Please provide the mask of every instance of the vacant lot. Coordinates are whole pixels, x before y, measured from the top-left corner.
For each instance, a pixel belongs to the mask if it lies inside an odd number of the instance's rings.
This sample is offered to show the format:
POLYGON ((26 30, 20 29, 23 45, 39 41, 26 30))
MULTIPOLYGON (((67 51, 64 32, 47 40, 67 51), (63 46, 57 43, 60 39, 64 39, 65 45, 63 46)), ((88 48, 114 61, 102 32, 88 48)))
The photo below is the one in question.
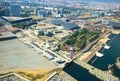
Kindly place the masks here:
POLYGON ((17 69, 15 70, 20 69, 27 68, 32 69, 47 68, 51 68, 55 67, 55 65, 47 60, 47 59, 40 54, 37 53, 39 52, 34 51, 33 48, 30 48, 25 45, 16 39, 15 40, 1 41, 0 42, 0 71, 12 70, 17 69))

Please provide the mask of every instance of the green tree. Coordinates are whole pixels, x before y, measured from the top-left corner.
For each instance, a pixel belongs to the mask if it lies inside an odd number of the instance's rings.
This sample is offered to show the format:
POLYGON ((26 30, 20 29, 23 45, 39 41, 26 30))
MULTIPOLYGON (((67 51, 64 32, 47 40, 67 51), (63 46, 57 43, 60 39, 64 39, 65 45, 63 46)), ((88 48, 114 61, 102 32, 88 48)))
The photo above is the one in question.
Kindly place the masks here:
POLYGON ((77 46, 78 50, 79 50, 83 49, 86 43, 86 39, 81 39, 83 40, 79 40, 77 46))
POLYGON ((70 39, 66 41, 66 44, 70 45, 75 44, 76 38, 70 38, 70 39))
POLYGON ((3 22, 0 22, 0 27, 1 27, 5 24, 3 22))

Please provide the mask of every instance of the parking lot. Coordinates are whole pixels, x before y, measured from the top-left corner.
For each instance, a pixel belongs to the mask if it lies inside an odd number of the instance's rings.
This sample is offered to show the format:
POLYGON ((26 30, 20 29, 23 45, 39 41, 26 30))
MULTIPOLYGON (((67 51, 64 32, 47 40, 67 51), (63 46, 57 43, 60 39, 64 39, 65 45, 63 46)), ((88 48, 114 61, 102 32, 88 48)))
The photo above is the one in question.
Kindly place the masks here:
POLYGON ((57 67, 57 65, 51 62, 47 59, 45 57, 44 58, 42 54, 32 48, 28 46, 23 43, 22 43, 16 39, 15 40, 1 41, 0 44, 0 71, 8 70, 17 69, 28 68, 32 69, 47 68, 52 68, 57 67))

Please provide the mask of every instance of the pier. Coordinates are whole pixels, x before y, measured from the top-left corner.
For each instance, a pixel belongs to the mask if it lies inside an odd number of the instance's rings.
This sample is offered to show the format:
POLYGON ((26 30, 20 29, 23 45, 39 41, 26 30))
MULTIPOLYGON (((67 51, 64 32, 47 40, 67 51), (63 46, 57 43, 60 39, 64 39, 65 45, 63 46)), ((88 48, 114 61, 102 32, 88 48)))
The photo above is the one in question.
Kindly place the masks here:
POLYGON ((90 55, 82 60, 82 61, 87 62, 93 58, 93 57, 96 53, 98 51, 102 48, 102 44, 101 44, 96 48, 94 48, 96 49, 92 51, 90 55))
POLYGON ((74 62, 81 66, 83 68, 84 68, 90 72, 88 73, 90 73, 95 76, 99 79, 103 81, 118 81, 120 80, 116 77, 112 75, 106 71, 103 71, 99 69, 94 67, 89 64, 79 60, 75 60, 74 62))

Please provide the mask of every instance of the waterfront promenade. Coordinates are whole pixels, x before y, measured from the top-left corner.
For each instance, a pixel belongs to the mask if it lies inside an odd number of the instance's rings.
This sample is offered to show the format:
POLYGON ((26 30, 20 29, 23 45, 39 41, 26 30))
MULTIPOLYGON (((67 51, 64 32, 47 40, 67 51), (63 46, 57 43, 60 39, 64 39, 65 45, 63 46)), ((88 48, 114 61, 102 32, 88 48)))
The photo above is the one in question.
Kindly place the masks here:
POLYGON ((120 80, 116 77, 112 75, 108 72, 107 71, 103 71, 94 67, 89 64, 79 60, 77 60, 73 61, 82 67, 89 71, 89 73, 90 73, 95 76, 99 79, 103 81, 118 81, 120 80))
MULTIPOLYGON (((100 36, 105 38, 100 40, 99 39, 98 43, 95 43, 97 44, 93 46, 91 50, 86 53, 88 54, 84 53, 84 55, 80 57, 80 61, 81 60, 85 62, 87 62, 93 58, 93 57, 96 53, 97 52, 101 49, 103 44, 107 42, 109 39, 108 37, 110 34, 106 35, 104 35, 100 36)), ((96 41, 95 40, 95 42, 96 42, 96 41)))
POLYGON ((92 51, 90 55, 83 59, 82 60, 82 61, 87 62, 92 59, 92 58, 96 53, 98 51, 102 48, 102 44, 101 44, 96 48, 94 48, 96 49, 92 51))

